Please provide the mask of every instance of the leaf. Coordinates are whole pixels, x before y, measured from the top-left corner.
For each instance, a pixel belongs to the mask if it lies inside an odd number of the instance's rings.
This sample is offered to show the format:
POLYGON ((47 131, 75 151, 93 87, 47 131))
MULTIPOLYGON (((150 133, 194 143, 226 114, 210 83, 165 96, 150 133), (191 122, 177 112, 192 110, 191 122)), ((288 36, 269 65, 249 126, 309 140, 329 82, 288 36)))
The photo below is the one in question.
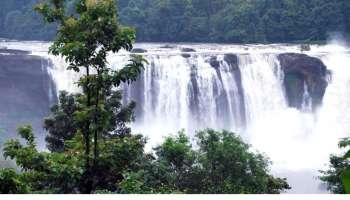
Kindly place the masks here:
POLYGON ((339 143, 339 147, 341 148, 345 148, 349 146, 350 146, 350 138, 343 138, 339 143))
POLYGON ((349 157, 350 159, 350 150, 348 151, 347 151, 345 155, 343 157, 344 160, 348 159, 349 157))
POLYGON ((350 169, 348 169, 344 171, 341 176, 343 184, 346 194, 350 194, 350 169))

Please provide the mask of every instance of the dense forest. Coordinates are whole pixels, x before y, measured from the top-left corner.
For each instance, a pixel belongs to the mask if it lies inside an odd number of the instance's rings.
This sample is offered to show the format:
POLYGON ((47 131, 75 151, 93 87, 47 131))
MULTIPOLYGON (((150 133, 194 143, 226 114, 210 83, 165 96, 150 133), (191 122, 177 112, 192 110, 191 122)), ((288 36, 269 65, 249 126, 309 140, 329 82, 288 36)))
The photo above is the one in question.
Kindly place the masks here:
MULTIPOLYGON (((137 32, 137 40, 145 42, 216 42, 239 43, 265 43, 288 42, 315 42, 324 41, 333 32, 350 33, 350 0, 336 0, 332 1, 326 0, 175 0, 118 0, 120 20, 122 24, 134 27, 137 32)), ((0 37, 6 38, 28 40, 53 40, 55 33, 55 25, 49 25, 43 26, 43 20, 31 8, 40 0, 2 0, 0 11, 0 37)), ((69 10, 74 10, 74 0, 70 0, 67 5, 69 10)))

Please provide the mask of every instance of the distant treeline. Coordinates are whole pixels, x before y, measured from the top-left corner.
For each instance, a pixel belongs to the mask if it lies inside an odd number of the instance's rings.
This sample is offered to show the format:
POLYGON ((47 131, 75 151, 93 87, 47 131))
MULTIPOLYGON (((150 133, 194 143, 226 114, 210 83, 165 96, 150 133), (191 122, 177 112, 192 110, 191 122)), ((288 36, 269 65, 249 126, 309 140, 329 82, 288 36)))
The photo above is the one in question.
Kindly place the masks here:
MULTIPOLYGON (((266 43, 287 42, 314 42, 326 40, 330 33, 339 32, 346 34, 350 34, 350 0, 344 0, 228 0, 118 0, 120 21, 124 25, 135 27, 137 31, 138 41, 149 42, 216 42, 239 43, 251 43, 262 42, 266 43)), ((54 25, 43 27, 42 19, 31 8, 41 0, 0 0, 0 37, 13 39, 32 40, 52 40, 56 31, 54 25)), ((73 8, 75 0, 67 0, 67 7, 73 8)))

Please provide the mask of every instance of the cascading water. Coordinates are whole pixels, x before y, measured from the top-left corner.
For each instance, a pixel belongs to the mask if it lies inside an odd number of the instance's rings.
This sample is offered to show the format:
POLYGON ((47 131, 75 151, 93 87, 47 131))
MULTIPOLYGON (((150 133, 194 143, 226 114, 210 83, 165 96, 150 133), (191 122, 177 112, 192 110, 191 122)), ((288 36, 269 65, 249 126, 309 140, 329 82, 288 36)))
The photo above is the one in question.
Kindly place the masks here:
POLYGON ((323 99, 323 104, 317 114, 318 120, 314 132, 317 138, 314 143, 318 145, 320 154, 325 156, 329 151, 337 152, 337 143, 339 142, 339 138, 349 137, 350 133, 350 93, 349 89, 350 81, 350 53, 348 49, 342 46, 336 45, 330 45, 328 50, 330 53, 325 54, 320 57, 331 72, 330 83, 326 91, 326 93, 323 99))
MULTIPOLYGON (((228 129, 238 133, 257 150, 266 154, 273 161, 272 172, 287 177, 293 188, 291 192, 302 193, 314 193, 325 192, 324 188, 319 188, 319 182, 315 177, 319 175, 317 171, 323 168, 328 161, 329 154, 337 152, 337 143, 341 137, 349 136, 350 126, 350 93, 348 89, 350 82, 350 55, 347 49, 339 45, 311 46, 311 51, 303 53, 321 59, 331 73, 331 78, 321 105, 313 109, 310 87, 303 81, 302 104, 300 109, 289 107, 283 79, 285 75, 278 58, 279 54, 288 52, 301 53, 297 45, 190 45, 196 52, 185 53, 180 50, 189 46, 181 45, 170 49, 162 47, 158 44, 139 44, 139 48, 147 49, 148 53, 143 53, 149 63, 145 68, 138 81, 129 86, 123 86, 125 102, 132 100, 137 101, 136 116, 136 122, 132 125, 135 133, 143 133, 149 137, 152 145, 161 141, 164 136, 185 128, 192 137, 196 130, 205 128, 228 129)), ((47 43, 41 44, 42 49, 38 50, 37 45, 25 45, 19 46, 14 43, 7 43, 8 48, 17 48, 25 50, 31 50, 34 54, 47 57, 52 63, 48 70, 56 84, 57 90, 78 91, 74 84, 80 76, 75 73, 66 71, 65 59, 46 55, 47 43)), ((128 53, 122 55, 109 55, 109 63, 116 69, 123 66, 128 61, 128 53)))
POLYGON ((332 73, 330 79, 330 84, 327 89, 326 94, 323 100, 323 105, 318 114, 319 118, 319 132, 323 132, 325 136, 336 135, 342 137, 348 136, 350 132, 350 117, 349 113, 350 105, 350 92, 349 88, 350 82, 350 52, 346 48, 335 46, 331 53, 322 56, 321 58, 324 63, 328 66, 328 68, 332 73))
POLYGON ((240 70, 242 74, 242 83, 244 91, 246 113, 247 119, 248 127, 258 121, 266 117, 266 114, 280 110, 284 110, 287 106, 287 101, 284 95, 282 83, 283 81, 283 74, 280 67, 278 60, 275 54, 250 54, 248 55, 243 55, 239 56, 239 62, 240 70))
POLYGON ((137 110, 139 118, 136 122, 134 128, 141 131, 147 130, 152 138, 159 141, 166 135, 180 129, 185 129, 192 133, 196 130, 203 129, 208 127, 217 128, 236 129, 241 128, 242 117, 239 111, 241 106, 237 83, 231 69, 231 65, 224 60, 222 55, 217 58, 219 63, 221 63, 220 68, 216 69, 209 64, 210 55, 195 55, 187 58, 179 55, 146 56, 150 64, 141 75, 138 82, 132 85, 124 87, 125 95, 128 100, 135 100, 140 105, 137 110), (147 123, 149 119, 152 119, 152 124, 147 123))
POLYGON ((304 83, 304 90, 302 102, 301 110, 305 112, 312 112, 312 98, 311 98, 309 93, 309 89, 305 81, 304 83))

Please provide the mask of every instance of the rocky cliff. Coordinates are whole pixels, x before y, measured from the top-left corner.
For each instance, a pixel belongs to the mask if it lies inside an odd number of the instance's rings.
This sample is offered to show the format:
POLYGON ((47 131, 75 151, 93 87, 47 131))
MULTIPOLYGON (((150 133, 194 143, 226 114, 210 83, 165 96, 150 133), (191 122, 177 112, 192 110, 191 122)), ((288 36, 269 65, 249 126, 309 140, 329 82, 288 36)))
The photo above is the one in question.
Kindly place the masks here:
POLYGON ((327 81, 327 76, 328 72, 326 67, 320 59, 308 56, 303 54, 289 53, 285 53, 278 56, 280 63, 285 75, 284 80, 284 84, 286 92, 290 107, 301 108, 302 106, 304 93, 306 89, 310 96, 312 100, 312 108, 314 109, 322 103, 323 97, 328 84, 327 81))
POLYGON ((50 67, 50 62, 47 60, 37 56, 29 55, 28 52, 9 50, 1 50, 0 55, 0 90, 1 94, 0 103, 0 136, 0 144, 6 139, 16 136, 16 128, 22 124, 28 123, 32 124, 38 137, 39 144, 42 148, 44 144, 44 132, 42 128, 42 121, 44 117, 48 116, 50 106, 56 102, 57 100, 54 84, 48 73, 47 67, 50 67))

